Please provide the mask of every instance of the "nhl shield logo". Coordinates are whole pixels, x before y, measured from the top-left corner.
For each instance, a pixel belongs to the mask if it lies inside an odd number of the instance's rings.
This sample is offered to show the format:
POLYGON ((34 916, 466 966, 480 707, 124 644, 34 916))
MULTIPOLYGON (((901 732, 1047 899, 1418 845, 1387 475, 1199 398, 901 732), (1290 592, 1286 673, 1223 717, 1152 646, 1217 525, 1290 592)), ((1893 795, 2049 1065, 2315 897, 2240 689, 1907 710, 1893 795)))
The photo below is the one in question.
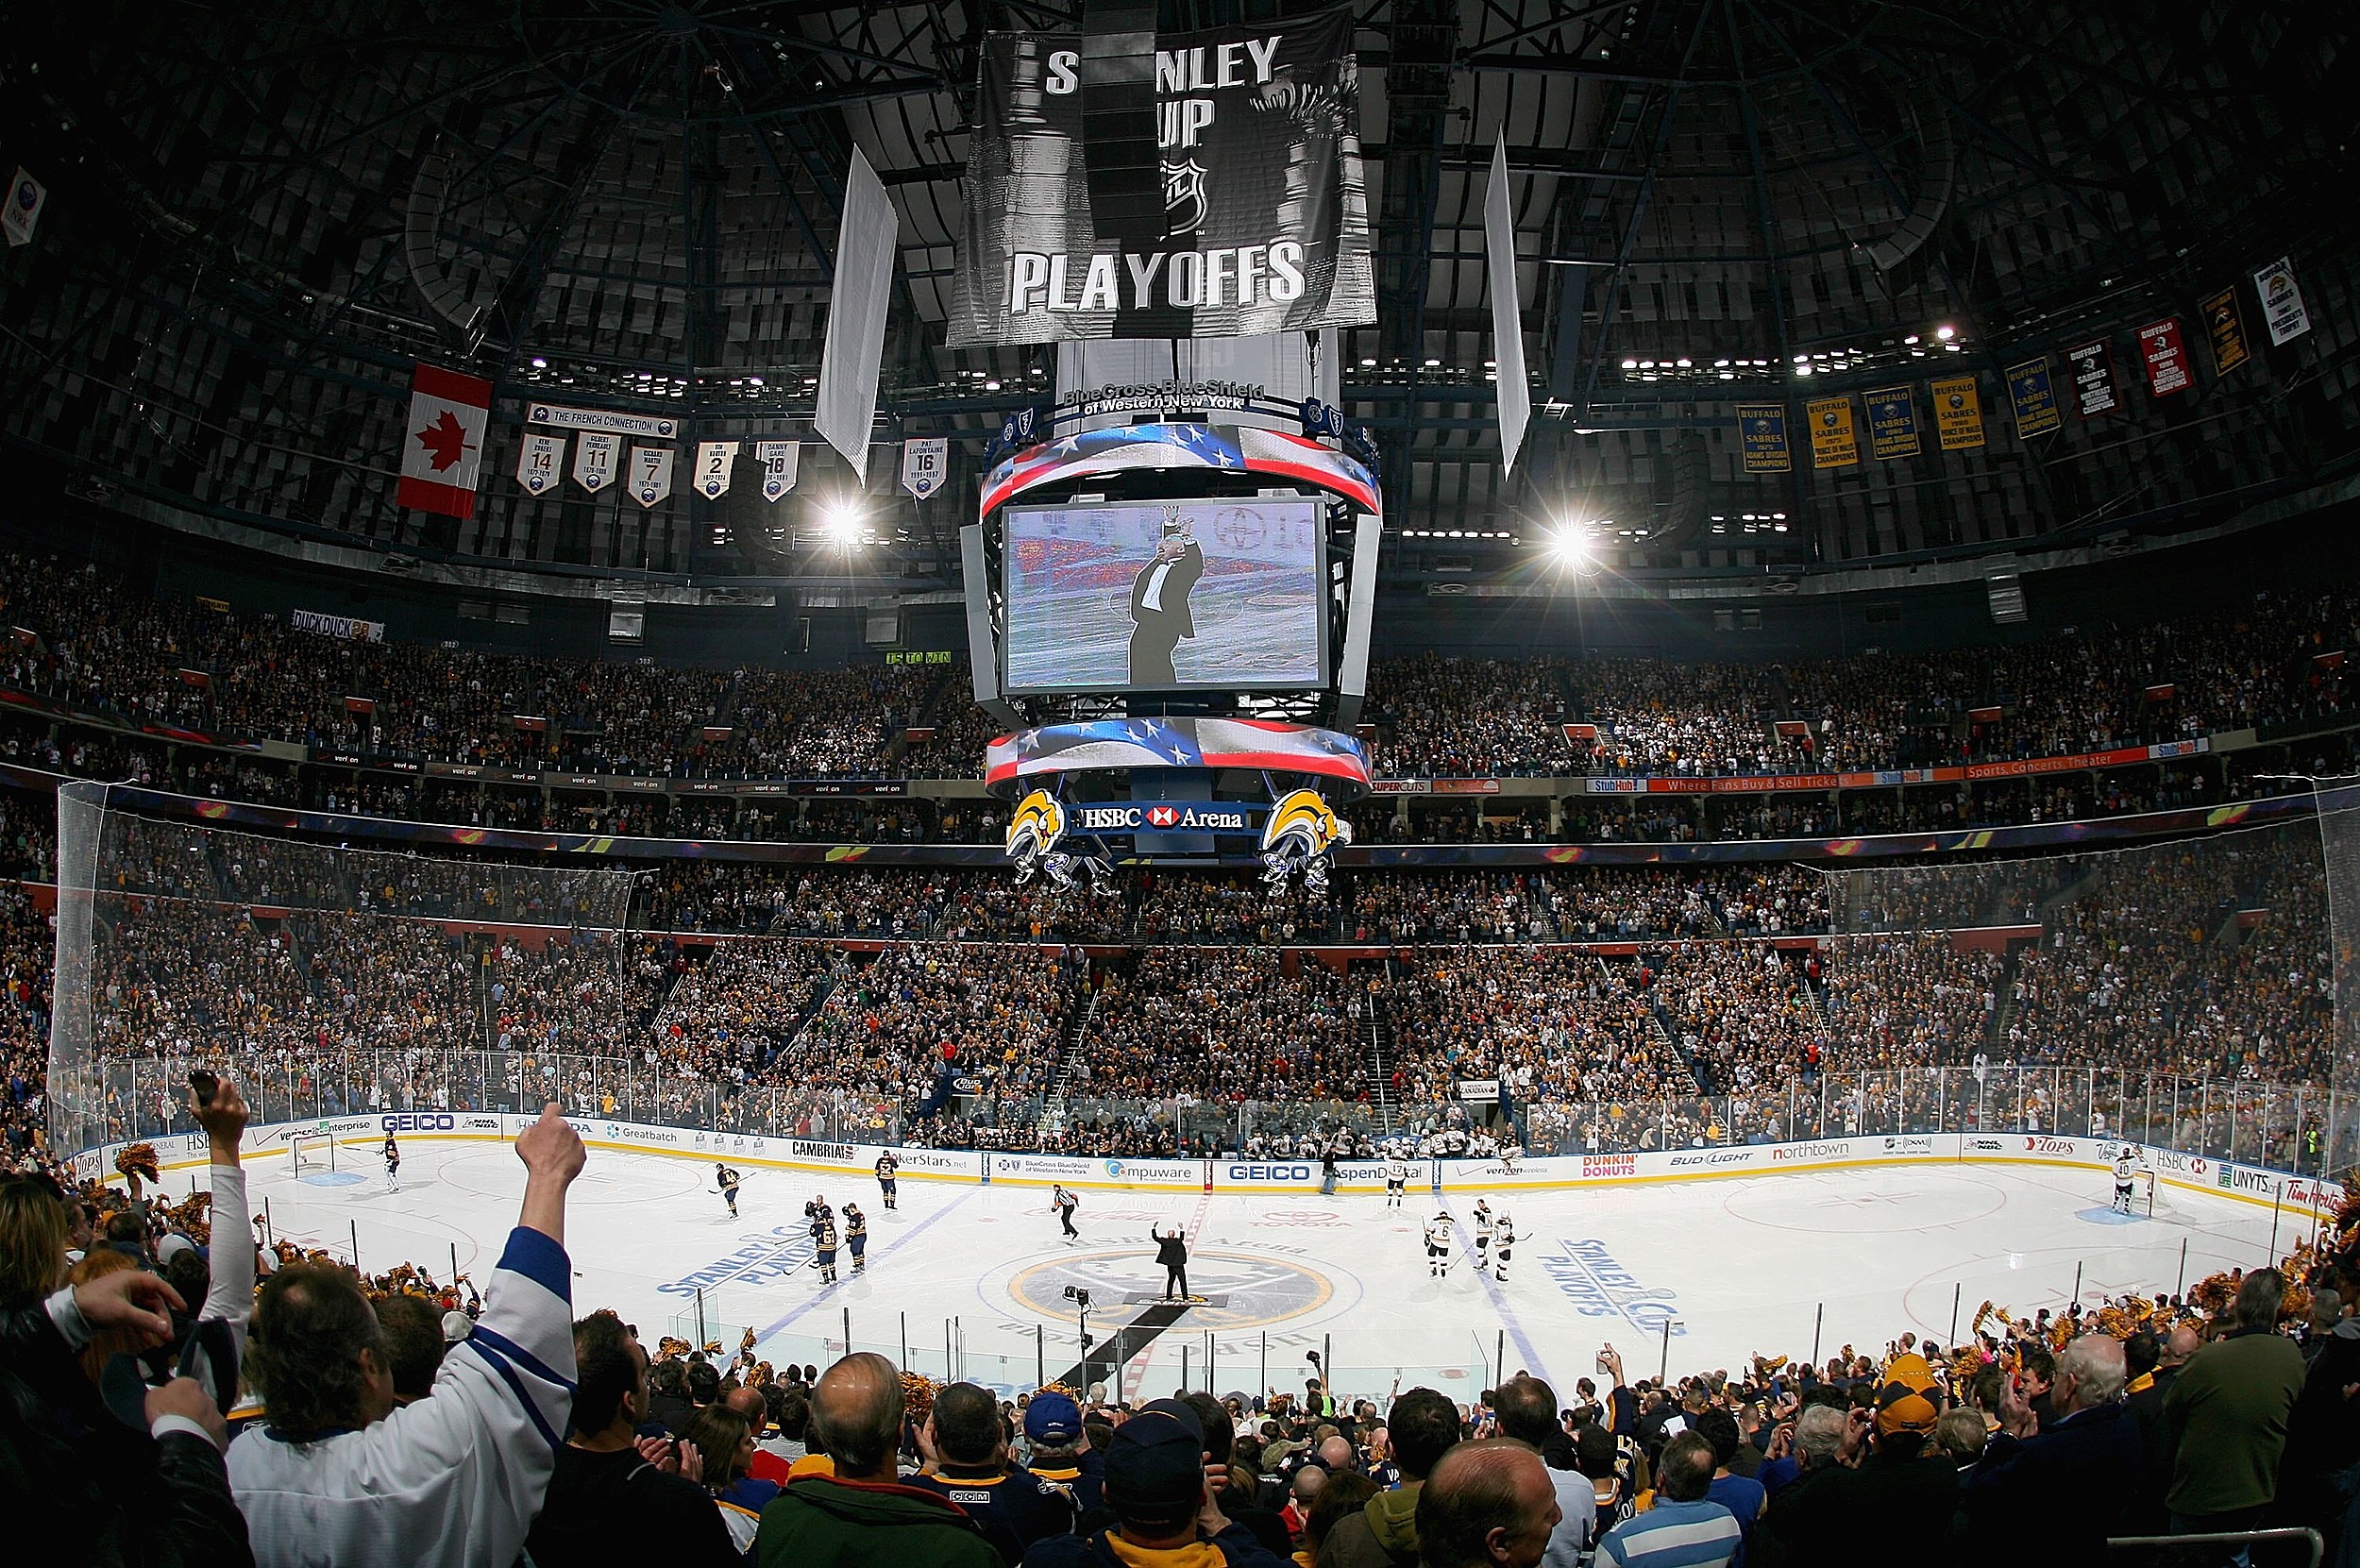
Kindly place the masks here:
POLYGON ((1164 190, 1168 231, 1174 235, 1194 232, 1202 226, 1207 215, 1205 181, 1207 172, 1193 158, 1180 163, 1166 162, 1160 165, 1164 190))

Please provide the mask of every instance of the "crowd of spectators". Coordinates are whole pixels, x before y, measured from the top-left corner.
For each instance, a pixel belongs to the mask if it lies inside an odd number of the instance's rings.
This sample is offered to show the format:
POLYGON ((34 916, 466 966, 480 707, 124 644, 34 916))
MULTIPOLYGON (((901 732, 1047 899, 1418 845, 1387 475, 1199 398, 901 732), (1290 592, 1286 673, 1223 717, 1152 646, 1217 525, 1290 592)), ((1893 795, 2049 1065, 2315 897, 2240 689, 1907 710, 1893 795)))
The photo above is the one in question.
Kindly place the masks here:
POLYGON ((1104 973, 1080 1033, 1064 1085, 1070 1097, 1164 1100, 1358 1102, 1372 1097, 1368 1037, 1370 995, 1382 985, 1374 975, 1343 974, 1305 955, 1249 946, 1235 951, 1155 946, 1128 967, 1104 973))
POLYGON ((1985 1306, 1951 1345, 1902 1334, 1872 1356, 1846 1345, 1822 1362, 1760 1354, 1739 1368, 1632 1376, 1611 1341, 1564 1391, 1522 1370, 1463 1401, 1424 1387, 1360 1388, 1317 1365, 1302 1387, 1147 1398, 1092 1377, 1015 1394, 915 1377, 873 1352, 779 1371, 750 1330, 737 1347, 641 1339, 618 1315, 575 1300, 589 1257, 568 1250, 569 1191, 592 1157, 553 1104, 514 1141, 525 1177, 514 1227, 478 1288, 406 1263, 378 1274, 254 1234, 238 1146, 250 1111, 234 1079, 192 1109, 211 1154, 206 1191, 182 1201, 71 1176, 17 1148, 0 1185, 0 1374, 29 1393, 0 1410, 0 1460, 29 1539, 73 1533, 86 1560, 277 1564, 372 1560, 394 1543, 407 1563, 489 1568, 653 1555, 702 1565, 911 1561, 954 1568, 1126 1568, 1186 1562, 1241 1568, 1507 1568, 1783 1565, 1886 1555, 1885 1542, 1935 1562, 2089 1563, 2117 1536, 2173 1535, 2192 1566, 2244 1560, 2247 1542, 2195 1539, 2275 1526, 2319 1530, 2333 1555, 2348 1543, 2346 1473, 2360 1446, 2346 1391, 2360 1377, 2360 1288, 2339 1246, 2155 1299, 2126 1296, 2021 1317, 1985 1306))

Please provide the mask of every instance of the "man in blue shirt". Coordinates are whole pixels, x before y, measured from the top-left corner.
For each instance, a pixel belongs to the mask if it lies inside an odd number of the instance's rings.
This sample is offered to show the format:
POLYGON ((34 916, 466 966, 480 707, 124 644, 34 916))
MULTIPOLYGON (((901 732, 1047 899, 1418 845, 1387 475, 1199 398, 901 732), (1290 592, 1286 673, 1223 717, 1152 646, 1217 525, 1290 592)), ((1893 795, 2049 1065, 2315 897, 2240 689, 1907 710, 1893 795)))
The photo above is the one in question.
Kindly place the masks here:
POLYGON ((1656 1466, 1657 1495, 1654 1507, 1617 1525, 1601 1542, 1595 1560, 1601 1568, 1728 1568, 1744 1542, 1737 1521, 1728 1509, 1706 1499, 1714 1468, 1712 1447, 1695 1432, 1683 1432, 1667 1443, 1656 1466))
MULTIPOLYGON (((1767 1491, 1759 1480, 1734 1475, 1729 1467, 1742 1445, 1736 1418, 1726 1409, 1714 1406, 1696 1416, 1694 1429, 1711 1446, 1715 1469, 1705 1498, 1728 1509, 1739 1525, 1742 1537, 1749 1541, 1754 1525, 1767 1508, 1767 1491)), ((1732 1561, 1732 1568, 1741 1568, 1745 1560, 1743 1543, 1732 1561)))
POLYGON ((1070 1532, 1075 1520, 1074 1498, 1067 1488, 1011 1465, 997 1400, 978 1385, 956 1382, 939 1391, 920 1434, 920 1449, 930 1459, 925 1473, 908 1479, 908 1485, 942 1495, 973 1519, 1005 1563, 1018 1563, 1036 1541, 1070 1532))

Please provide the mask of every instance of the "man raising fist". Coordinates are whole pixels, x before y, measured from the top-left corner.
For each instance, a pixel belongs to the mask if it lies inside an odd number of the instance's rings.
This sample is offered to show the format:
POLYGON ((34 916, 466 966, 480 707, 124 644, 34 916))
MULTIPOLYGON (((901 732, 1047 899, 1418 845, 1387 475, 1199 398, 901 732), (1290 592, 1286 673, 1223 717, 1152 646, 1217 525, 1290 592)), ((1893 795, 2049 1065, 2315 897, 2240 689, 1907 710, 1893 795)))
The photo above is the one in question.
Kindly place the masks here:
POLYGON ((570 1299, 570 1261, 564 1248, 565 1192, 585 1163, 582 1139, 551 1104, 515 1140, 527 1174, 519 1217, 485 1293, 483 1314, 472 1333, 447 1352, 430 1397, 396 1409, 387 1347, 374 1313, 349 1269, 299 1263, 275 1273, 257 1302, 252 1342, 254 1371, 267 1404, 267 1431, 247 1433, 229 1449, 228 1467, 259 1565, 401 1560, 409 1568, 510 1568, 550 1482, 554 1451, 568 1424, 577 1373, 570 1299))

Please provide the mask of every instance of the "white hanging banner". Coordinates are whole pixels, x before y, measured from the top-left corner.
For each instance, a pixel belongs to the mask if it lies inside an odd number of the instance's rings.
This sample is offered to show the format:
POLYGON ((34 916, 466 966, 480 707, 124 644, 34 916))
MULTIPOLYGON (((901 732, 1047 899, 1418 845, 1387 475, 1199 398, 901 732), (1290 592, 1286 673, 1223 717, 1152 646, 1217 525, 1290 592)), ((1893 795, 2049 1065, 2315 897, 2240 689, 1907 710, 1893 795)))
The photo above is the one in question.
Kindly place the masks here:
POLYGON ((600 493, 612 483, 615 478, 620 438, 610 433, 583 433, 577 441, 572 474, 575 481, 581 487, 594 495, 600 493))
POLYGON ((2282 257, 2255 273, 2253 279, 2273 347, 2281 346, 2310 331, 2312 323, 2292 270, 2290 258, 2282 257))
POLYGON ((4 210, 0 210, 0 232, 4 232, 8 245, 12 247, 29 243, 33 238, 40 215, 45 201, 45 187, 20 166, 16 169, 8 194, 4 210))
POLYGON ((718 499, 730 487, 733 461, 740 444, 733 441, 703 441, 698 444, 695 489, 708 499, 718 499))
POLYGON ((1486 261, 1493 328, 1496 396, 1495 400, 1505 472, 1512 472, 1529 421, 1530 398, 1521 326, 1512 206, 1503 128, 1495 147, 1485 201, 1486 261))
POLYGON ((908 438, 904 441, 901 480, 902 487, 922 502, 941 489, 947 481, 948 441, 946 437, 908 438))
POLYGON ((800 442, 793 440, 781 441, 763 441, 755 443, 755 456, 763 469, 762 492, 766 501, 775 503, 794 488, 798 477, 800 442))
POLYGON ((565 437, 540 434, 527 434, 523 438, 515 477, 520 485, 536 497, 552 488, 558 483, 565 443, 565 437))
POLYGON ((631 452, 630 481, 632 497, 644 508, 650 508, 666 498, 671 493, 675 452, 672 448, 633 447, 631 452))
POLYGON ((887 192, 858 146, 851 151, 840 222, 813 429, 847 459, 858 478, 866 481, 869 442, 875 418, 882 357, 898 244, 898 214, 887 192))

